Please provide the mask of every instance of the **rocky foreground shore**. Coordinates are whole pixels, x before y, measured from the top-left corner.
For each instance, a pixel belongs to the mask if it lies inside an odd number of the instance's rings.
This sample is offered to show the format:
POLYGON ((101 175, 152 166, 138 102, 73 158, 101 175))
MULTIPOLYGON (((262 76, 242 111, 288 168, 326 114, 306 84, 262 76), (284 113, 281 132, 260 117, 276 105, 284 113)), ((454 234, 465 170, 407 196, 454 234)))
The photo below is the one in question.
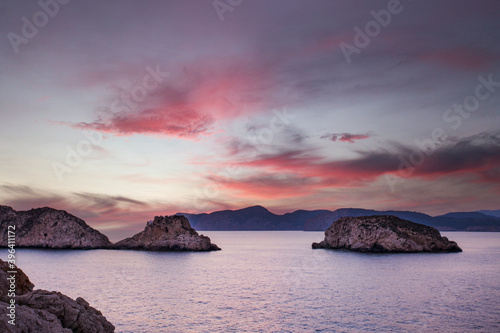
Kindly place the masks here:
POLYGON ((34 286, 22 270, 16 267, 9 267, 8 263, 0 259, 0 332, 11 333, 39 332, 62 333, 110 333, 115 331, 115 327, 103 316, 101 312, 92 307, 82 298, 72 299, 59 292, 42 290, 33 290, 34 286), (15 289, 10 289, 13 275, 15 279, 15 289), (11 293, 15 293, 15 298, 11 298, 11 293), (18 273, 12 275, 12 270, 18 273), (15 306, 11 305, 15 299, 15 306))
POLYGON ((442 237, 437 229, 420 224, 401 219, 395 216, 387 215, 381 215, 377 216, 343 217, 334 222, 325 232, 325 239, 319 243, 312 243, 314 249, 320 248, 331 249, 343 249, 362 252, 460 252, 462 251, 456 242, 450 241, 445 237, 442 237))
POLYGON ((144 230, 130 238, 125 239, 114 244, 112 248, 119 249, 145 250, 154 251, 210 251, 221 250, 218 246, 212 243, 209 237, 203 235, 199 235, 191 226, 187 218, 181 215, 176 215, 172 216, 156 216, 153 221, 148 222, 144 230))

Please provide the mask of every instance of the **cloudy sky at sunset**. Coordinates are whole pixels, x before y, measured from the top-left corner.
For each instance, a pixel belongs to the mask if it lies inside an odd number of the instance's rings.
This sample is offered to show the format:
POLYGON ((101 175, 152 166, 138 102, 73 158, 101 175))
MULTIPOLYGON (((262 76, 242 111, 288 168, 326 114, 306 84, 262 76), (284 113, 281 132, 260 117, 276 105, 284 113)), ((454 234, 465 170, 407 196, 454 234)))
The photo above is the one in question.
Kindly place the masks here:
POLYGON ((260 204, 279 214, 301 209, 334 209, 343 207, 412 210, 435 215, 447 212, 500 208, 500 4, 496 1, 302 1, 293 0, 145 1, 49 1, 34 2, 7 0, 0 3, 0 113, 0 203, 21 210, 45 206, 68 210, 107 234, 123 230, 141 230, 145 221, 155 215, 240 208, 260 204))

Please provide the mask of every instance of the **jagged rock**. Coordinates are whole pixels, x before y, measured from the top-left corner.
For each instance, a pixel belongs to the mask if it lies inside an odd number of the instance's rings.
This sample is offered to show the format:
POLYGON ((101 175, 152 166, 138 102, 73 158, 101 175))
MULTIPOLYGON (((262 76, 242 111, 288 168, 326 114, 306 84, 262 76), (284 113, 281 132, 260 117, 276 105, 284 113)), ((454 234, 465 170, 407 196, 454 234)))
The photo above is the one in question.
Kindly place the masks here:
POLYGON ((343 217, 334 222, 325 232, 325 239, 319 243, 313 243, 312 248, 343 249, 364 252, 460 252, 462 251, 456 242, 450 241, 445 237, 442 237, 437 229, 420 224, 401 219, 395 216, 387 215, 381 215, 377 216, 349 217, 343 217))
POLYGON ((130 238, 125 239, 114 244, 113 248, 118 249, 130 249, 156 251, 207 251, 220 250, 219 246, 212 244, 209 237, 198 234, 191 226, 187 218, 178 214, 173 216, 156 216, 153 221, 148 222, 144 230, 130 238))
POLYGON ((58 333, 74 333, 71 329, 63 327, 61 323, 56 316, 47 311, 30 308, 26 306, 16 306, 16 318, 15 325, 8 324, 9 317, 7 317, 8 312, 7 303, 0 302, 0 332, 11 333, 43 332, 58 333))
POLYGON ((56 249, 87 249, 108 248, 112 244, 107 237, 89 226, 82 220, 64 211, 46 207, 24 211, 16 211, 7 206, 0 206, 0 247, 7 247, 7 242, 8 226, 15 226, 15 247, 51 248, 56 249))
POLYGON ((34 332, 69 333, 73 332, 86 333, 107 333, 114 332, 115 328, 99 311, 92 307, 82 298, 77 298, 76 301, 58 292, 42 290, 33 290, 34 285, 29 280, 22 270, 16 267, 12 268, 0 259, 0 286, 1 290, 0 307, 0 332, 13 332, 17 333, 34 332), (9 323, 10 306, 9 284, 2 283, 12 274, 8 271, 16 271, 16 287, 15 326, 9 323))
POLYGON ((14 266, 14 268, 10 268, 8 263, 0 259, 0 302, 8 302, 9 298, 7 294, 10 284, 9 279, 12 274, 6 272, 13 271, 17 272, 15 275, 15 295, 21 295, 33 291, 34 285, 22 270, 14 266))
POLYGON ((21 306, 26 306, 32 309, 44 310, 56 316, 64 328, 68 328, 75 332, 86 332, 90 333, 109 332, 114 332, 114 326, 108 322, 101 312, 92 307, 82 298, 77 298, 76 301, 58 292, 52 292, 44 290, 37 290, 30 293, 22 295, 18 297, 18 304, 21 306))

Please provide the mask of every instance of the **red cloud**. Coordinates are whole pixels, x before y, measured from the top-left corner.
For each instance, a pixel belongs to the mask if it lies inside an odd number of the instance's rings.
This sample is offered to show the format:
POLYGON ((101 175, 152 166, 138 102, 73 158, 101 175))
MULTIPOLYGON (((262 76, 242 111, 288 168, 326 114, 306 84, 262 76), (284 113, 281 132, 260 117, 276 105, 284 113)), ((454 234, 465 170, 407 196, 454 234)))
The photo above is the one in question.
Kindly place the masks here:
MULTIPOLYGON (((181 138, 195 138, 202 134, 208 134, 217 120, 231 119, 242 115, 271 109, 281 104, 274 101, 273 88, 282 86, 276 82, 274 68, 271 64, 259 63, 259 60, 239 60, 215 59, 176 65, 177 71, 170 71, 166 76, 167 67, 161 70, 163 77, 160 83, 153 80, 140 81, 130 89, 119 89, 114 98, 103 111, 99 111, 96 120, 71 125, 77 128, 93 130, 124 136, 139 134, 171 136, 181 138)), ((109 79, 110 83, 114 81, 114 71, 109 79)), ((141 75, 134 78, 141 79, 141 75)))
POLYGON ((334 142, 337 141, 352 143, 353 143, 358 140, 361 140, 366 139, 370 137, 369 135, 361 134, 341 133, 337 134, 325 134, 320 138, 327 138, 334 142))
POLYGON ((249 172, 253 172, 252 176, 242 177, 235 177, 231 179, 215 179, 219 186, 232 192, 236 192, 238 196, 263 199, 276 199, 307 196, 313 194, 322 189, 329 188, 363 187, 381 176, 390 174, 405 178, 417 178, 430 180, 451 176, 466 179, 470 182, 498 181, 500 173, 500 153, 499 134, 482 133, 474 136, 465 138, 453 144, 448 144, 438 148, 431 154, 420 151, 417 147, 406 147, 396 151, 359 152, 359 156, 352 159, 329 161, 319 156, 313 155, 307 150, 295 150, 272 155, 262 155, 252 160, 232 162, 231 165, 244 168, 249 172), (414 153, 423 156, 423 162, 419 165, 408 164, 409 154, 414 153), (465 177, 475 174, 475 178, 465 177))
POLYGON ((285 175, 262 174, 262 175, 239 179, 230 179, 219 177, 212 177, 212 181, 225 189, 230 191, 232 196, 240 198, 247 198, 267 200, 278 198, 293 198, 306 196, 315 193, 318 187, 325 187, 310 178, 296 176, 291 174, 285 175))
POLYGON ((322 158, 315 156, 309 156, 301 151, 295 151, 274 156, 266 157, 265 156, 253 161, 240 163, 245 166, 263 168, 267 170, 278 172, 286 172, 301 177, 320 180, 324 184, 328 186, 349 186, 361 182, 372 180, 385 173, 397 171, 398 163, 398 158, 390 153, 367 153, 356 159, 336 161, 326 161, 322 158))
POLYGON ((153 134, 170 136, 184 138, 192 138, 209 131, 214 121, 212 117, 193 110, 179 109, 149 109, 135 113, 120 113, 112 115, 110 119, 102 121, 96 121, 92 123, 79 123, 73 126, 80 129, 94 130, 123 136, 127 136, 137 134, 153 134))
POLYGON ((231 192, 235 196, 242 198, 268 199, 277 199, 309 196, 324 188, 358 186, 367 181, 373 180, 385 172, 391 172, 397 170, 397 161, 388 155, 378 156, 364 156, 365 163, 360 163, 356 160, 331 162, 317 156, 308 155, 305 151, 298 150, 280 154, 261 157, 251 161, 232 163, 235 165, 255 170, 257 175, 246 177, 237 177, 230 179, 219 177, 211 177, 220 187, 231 192))

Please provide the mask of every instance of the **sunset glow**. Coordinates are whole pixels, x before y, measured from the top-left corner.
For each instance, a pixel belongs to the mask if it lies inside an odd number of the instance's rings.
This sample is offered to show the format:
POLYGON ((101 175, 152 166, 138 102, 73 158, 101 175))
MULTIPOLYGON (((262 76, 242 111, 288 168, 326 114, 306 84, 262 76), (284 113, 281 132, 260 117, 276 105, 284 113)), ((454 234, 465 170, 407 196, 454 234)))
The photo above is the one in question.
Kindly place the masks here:
POLYGON ((0 202, 19 210, 48 206, 65 210, 84 219, 90 225, 109 234, 137 231, 153 216, 180 212, 197 213, 261 205, 278 214, 301 209, 332 209, 347 207, 420 211, 432 215, 449 212, 500 209, 500 7, 496 1, 462 2, 458 5, 451 1, 425 2, 401 0, 388 22, 371 24, 382 11, 391 8, 387 1, 288 1, 284 2, 244 1, 231 11, 218 12, 210 1, 149 1, 147 6, 135 1, 71 2, 61 6, 51 19, 28 38, 23 16, 34 25, 33 15, 42 10, 37 2, 11 2, 3 9, 1 53, 0 202), (343 45, 350 45, 358 51, 347 54, 343 45), (367 34, 365 42, 356 31, 367 34), (13 34, 26 39, 22 43, 13 34))

